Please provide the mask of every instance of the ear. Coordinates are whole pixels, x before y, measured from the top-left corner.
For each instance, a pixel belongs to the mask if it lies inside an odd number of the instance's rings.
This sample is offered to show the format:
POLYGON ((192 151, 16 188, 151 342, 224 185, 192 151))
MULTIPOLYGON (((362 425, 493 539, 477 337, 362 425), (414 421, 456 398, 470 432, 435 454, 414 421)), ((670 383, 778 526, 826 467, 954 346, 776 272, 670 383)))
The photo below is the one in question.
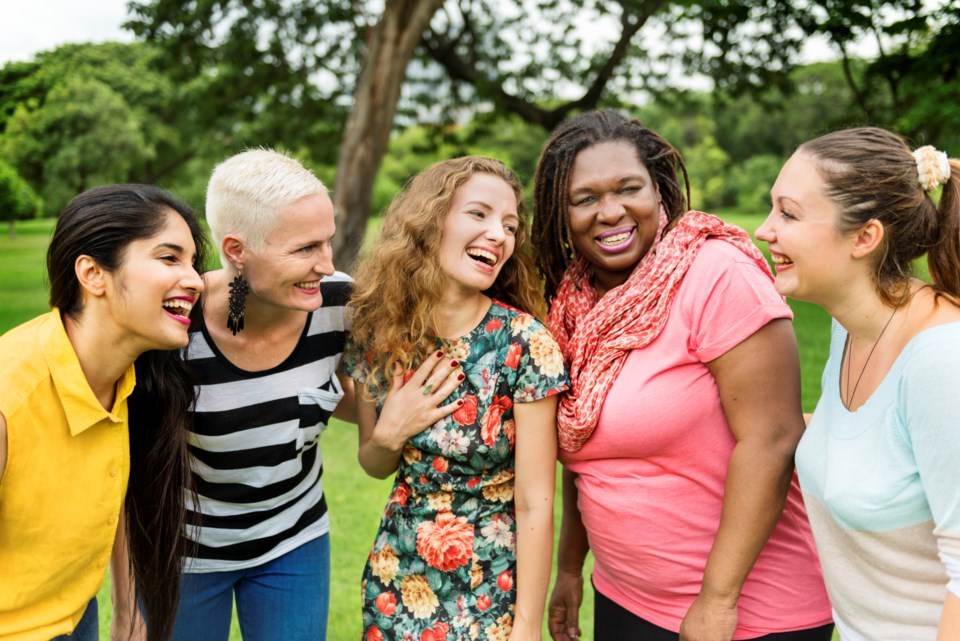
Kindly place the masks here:
POLYGON ((861 258, 867 256, 877 249, 883 242, 885 231, 883 225, 877 219, 870 219, 857 233, 852 250, 852 256, 855 258, 861 258))
POLYGON ((105 294, 107 286, 107 273, 93 258, 88 255, 79 255, 75 261, 74 270, 84 296, 102 297, 105 294))
POLYGON ((243 269, 245 250, 245 242, 243 238, 233 234, 226 234, 221 241, 221 251, 224 257, 239 270, 243 269))

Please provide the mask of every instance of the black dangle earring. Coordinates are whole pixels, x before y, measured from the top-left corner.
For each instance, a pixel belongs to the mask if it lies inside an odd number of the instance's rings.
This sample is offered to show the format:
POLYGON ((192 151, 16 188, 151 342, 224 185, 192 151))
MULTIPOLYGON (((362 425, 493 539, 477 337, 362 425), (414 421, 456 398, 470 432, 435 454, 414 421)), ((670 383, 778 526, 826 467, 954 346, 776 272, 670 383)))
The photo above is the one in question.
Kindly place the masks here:
POLYGON ((247 281, 242 277, 242 269, 238 274, 229 284, 227 328, 235 335, 244 328, 244 316, 246 297, 250 290, 247 281))

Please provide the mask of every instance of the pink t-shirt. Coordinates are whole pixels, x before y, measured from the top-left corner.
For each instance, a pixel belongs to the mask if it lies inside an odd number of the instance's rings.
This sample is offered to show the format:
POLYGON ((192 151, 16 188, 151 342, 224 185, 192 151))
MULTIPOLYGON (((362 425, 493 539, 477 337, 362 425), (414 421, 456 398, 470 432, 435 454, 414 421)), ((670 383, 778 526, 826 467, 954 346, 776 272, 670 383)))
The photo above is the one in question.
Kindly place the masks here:
MULTIPOLYGON (((631 352, 605 400, 596 431, 578 453, 561 452, 562 462, 578 475, 579 506, 595 561, 593 580, 597 590, 626 609, 660 627, 676 631, 700 588, 705 564, 719 524, 728 460, 735 442, 723 412, 716 383, 705 364, 726 353, 775 318, 792 318, 791 311, 775 290, 771 280, 752 260, 724 241, 708 239, 683 280, 662 334, 647 347, 631 352)), ((739 603, 736 639, 747 639, 775 632, 811 628, 831 622, 830 608, 795 475, 783 515, 746 581, 739 603)), ((773 380, 759 383, 777 385, 773 380)))

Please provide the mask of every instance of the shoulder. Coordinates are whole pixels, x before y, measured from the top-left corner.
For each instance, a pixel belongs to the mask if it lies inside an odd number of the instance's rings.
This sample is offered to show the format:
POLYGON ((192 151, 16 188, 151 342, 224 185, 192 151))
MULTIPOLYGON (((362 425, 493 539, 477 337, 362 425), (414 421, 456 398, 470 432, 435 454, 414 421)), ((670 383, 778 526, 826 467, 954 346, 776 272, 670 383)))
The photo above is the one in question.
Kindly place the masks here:
POLYGON ((931 327, 920 332, 912 338, 905 349, 904 373, 910 375, 928 377, 932 379, 941 379, 945 376, 953 380, 960 380, 960 320, 931 327))
POLYGON ((688 275, 697 275, 701 273, 712 274, 731 272, 755 273, 772 282, 772 278, 754 259, 729 242, 716 238, 708 238, 701 247, 690 268, 688 275))
POLYGON ((489 313, 494 319, 499 319, 504 327, 512 336, 529 338, 530 335, 546 330, 545 325, 540 321, 530 314, 500 301, 494 300, 489 313))
POLYGON ((698 310, 710 299, 720 299, 726 304, 741 305, 771 304, 787 308, 786 304, 775 288, 770 271, 751 257, 730 243, 717 239, 707 239, 696 256, 682 282, 679 297, 698 310))
MULTIPOLYGON (((34 371, 47 371, 46 363, 41 347, 41 334, 56 329, 53 311, 35 318, 12 329, 0 336, 0 377, 6 381, 15 381, 22 380, 34 371)), ((65 339, 61 345, 61 341, 47 342, 50 348, 62 349, 70 345, 65 339)))
MULTIPOLYGON (((50 312, 21 325, 0 336, 0 380, 4 381, 0 386, 0 413, 4 413, 8 419, 26 407, 29 412, 29 403, 37 401, 37 392, 47 395, 56 393, 52 385, 51 370, 55 363, 67 363, 77 360, 72 347, 58 318, 50 312)), ((53 397, 44 396, 46 402, 53 401, 53 397)), ((73 371, 67 367, 64 372, 73 371)))

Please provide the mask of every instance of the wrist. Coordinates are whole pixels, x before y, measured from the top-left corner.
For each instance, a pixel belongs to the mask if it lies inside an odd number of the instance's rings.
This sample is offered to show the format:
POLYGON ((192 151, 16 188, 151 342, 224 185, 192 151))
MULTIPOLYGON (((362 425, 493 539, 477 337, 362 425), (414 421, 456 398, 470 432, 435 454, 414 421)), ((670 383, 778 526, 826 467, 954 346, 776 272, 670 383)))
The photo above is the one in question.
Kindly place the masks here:
POLYGON ((375 449, 388 454, 399 456, 402 452, 406 440, 399 441, 395 436, 397 431, 386 426, 382 426, 378 423, 369 441, 370 445, 375 449))
POLYGON ((738 604, 740 595, 740 589, 721 589, 704 584, 701 588, 698 598, 705 603, 716 606, 726 608, 736 608, 738 604))
POLYGON ((582 578, 584 563, 583 559, 578 562, 574 560, 566 560, 558 557, 557 566, 557 574, 572 577, 582 578))

